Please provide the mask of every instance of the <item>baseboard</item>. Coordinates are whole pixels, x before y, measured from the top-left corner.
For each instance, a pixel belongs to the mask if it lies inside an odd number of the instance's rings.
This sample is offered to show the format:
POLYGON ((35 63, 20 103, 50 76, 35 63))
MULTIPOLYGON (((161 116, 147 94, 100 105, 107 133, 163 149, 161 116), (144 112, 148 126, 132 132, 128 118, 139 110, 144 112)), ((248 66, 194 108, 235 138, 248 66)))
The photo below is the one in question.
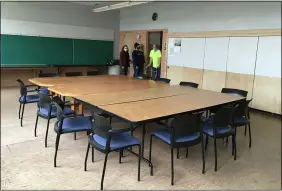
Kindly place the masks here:
POLYGON ((275 117, 280 118, 282 117, 281 114, 278 114, 265 111, 253 108, 250 108, 250 111, 263 114, 270 115, 275 117))

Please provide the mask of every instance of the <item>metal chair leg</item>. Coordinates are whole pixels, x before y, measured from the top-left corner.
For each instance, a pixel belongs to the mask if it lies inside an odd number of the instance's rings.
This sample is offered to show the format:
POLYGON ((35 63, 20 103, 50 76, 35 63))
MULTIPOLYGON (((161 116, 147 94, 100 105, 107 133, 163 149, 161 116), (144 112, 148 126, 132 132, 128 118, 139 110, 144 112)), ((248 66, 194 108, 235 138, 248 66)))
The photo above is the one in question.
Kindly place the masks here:
POLYGON ((251 126, 249 122, 248 126, 249 134, 249 148, 251 148, 252 143, 251 130, 251 126))
POLYGON ((90 147, 90 143, 88 143, 86 153, 84 165, 84 171, 87 171, 87 163, 88 155, 90 147))
POLYGON ((206 135, 205 146, 205 150, 207 150, 208 140, 208 135, 206 135))
POLYGON ((235 133, 232 137, 233 153, 234 153, 234 160, 236 160, 236 135, 235 133))
POLYGON ((214 137, 214 150, 215 164, 215 172, 217 172, 217 148, 216 141, 216 137, 214 137))
POLYGON ((105 156, 104 164, 102 176, 101 183, 101 190, 103 190, 103 185, 105 173, 107 161, 108 154, 108 152, 105 156))
POLYGON ((138 164, 138 181, 140 181, 140 170, 141 156, 141 145, 139 145, 139 151, 138 164))
MULTIPOLYGON (((202 150, 202 163, 203 161, 202 174, 206 173, 205 172, 205 156, 204 141, 202 136, 201 146, 202 150)), ((188 147, 187 149, 187 155, 188 153, 188 147)))
POLYGON ((20 120, 21 116, 20 118, 21 108, 22 104, 20 102, 20 105, 18 113, 18 117, 20 120))
POLYGON ((55 150, 54 161, 54 167, 58 166, 56 165, 57 153, 59 145, 60 138, 60 134, 57 134, 55 146, 55 150))
POLYGON ((179 148, 177 148, 177 159, 179 159, 179 148))
POLYGON ((174 164, 173 157, 174 159, 173 154, 173 148, 171 148, 171 185, 174 185, 174 164))
POLYGON ((23 117, 25 105, 24 103, 23 106, 21 116, 21 127, 23 127, 23 123, 22 125, 23 119, 23 117))
POLYGON ((143 124, 142 131, 142 157, 144 156, 144 152, 145 138, 145 132, 146 134, 145 129, 145 124, 143 124))
POLYGON ((188 158, 188 148, 186 148, 186 158, 188 158))
POLYGON ((74 140, 78 139, 76 137, 76 132, 74 132, 74 140))
POLYGON ((247 125, 245 125, 244 135, 246 136, 247 129, 247 125))
POLYGON ((47 125, 45 137, 45 147, 47 147, 47 140, 49 128, 50 122, 50 117, 47 121, 47 125))
POLYGON ((34 133, 35 138, 37 135, 37 131, 38 117, 39 117, 37 113, 35 124, 34 133))
MULTIPOLYGON (((151 135, 150 138, 149 152, 149 164, 153 164, 151 162, 152 148, 152 141, 153 135, 151 135)), ((153 168, 151 165, 150 175, 153 176, 153 168)))
POLYGON ((119 162, 121 165, 122 152, 122 148, 119 152, 119 162))
POLYGON ((92 162, 94 162, 94 147, 92 145, 92 162))

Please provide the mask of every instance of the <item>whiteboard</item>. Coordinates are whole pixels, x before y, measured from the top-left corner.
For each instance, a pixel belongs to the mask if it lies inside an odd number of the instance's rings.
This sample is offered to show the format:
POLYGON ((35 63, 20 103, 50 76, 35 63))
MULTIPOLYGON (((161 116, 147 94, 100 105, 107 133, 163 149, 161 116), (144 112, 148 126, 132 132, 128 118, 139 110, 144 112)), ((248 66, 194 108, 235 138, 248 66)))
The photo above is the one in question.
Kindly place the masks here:
POLYGON ((258 50, 255 74, 261 76, 277 77, 281 78, 281 36, 274 36, 272 37, 260 37, 259 40, 258 50))
POLYGON ((254 75, 255 66, 256 58, 257 45, 258 41, 258 37, 230 37, 227 67, 227 72, 237 73, 244 74, 249 74, 254 75))
POLYGON ((221 71, 226 72, 226 67, 228 55, 228 51, 229 37, 219 37, 217 38, 208 38, 206 39, 205 52, 204 65, 204 69, 216 71, 221 71))
POLYGON ((169 41, 168 48, 168 58, 167 63, 168 61, 168 66, 179 66, 192 68, 203 69, 204 54, 205 48, 205 38, 182 38, 181 41, 181 51, 176 53, 174 51, 173 55, 170 51, 171 48, 173 48, 175 38, 169 38, 168 43, 169 41))

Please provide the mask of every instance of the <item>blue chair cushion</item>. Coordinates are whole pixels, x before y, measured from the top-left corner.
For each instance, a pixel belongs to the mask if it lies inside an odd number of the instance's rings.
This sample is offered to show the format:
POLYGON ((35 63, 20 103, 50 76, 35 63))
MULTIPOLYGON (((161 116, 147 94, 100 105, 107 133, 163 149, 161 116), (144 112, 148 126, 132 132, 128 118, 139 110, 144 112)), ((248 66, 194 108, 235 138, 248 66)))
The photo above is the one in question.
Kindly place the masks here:
POLYGON ((24 103, 24 97, 26 97, 26 99, 25 103, 32 103, 39 102, 39 96, 37 95, 28 95, 26 96, 22 96, 19 98, 19 102, 24 103))
MULTIPOLYGON (((125 132, 123 133, 115 134, 111 135, 110 150, 115 150, 121 148, 128 147, 136 145, 141 145, 141 142, 137 139, 135 137, 131 136, 129 132, 125 132)), ((96 134, 93 135, 93 140, 97 143, 99 144, 99 148, 104 149, 106 148, 106 145, 107 139, 100 136, 96 134)))
MULTIPOLYGON (((92 121, 90 117, 86 116, 78 116, 74 118, 65 118, 63 121, 62 132, 60 133, 69 133, 83 131, 88 131, 92 129, 92 121)), ((55 132, 59 133, 59 127, 60 123, 58 121, 55 125, 55 132)))
POLYGON ((50 94, 50 90, 49 92, 48 88, 41 88, 39 89, 40 93, 41 93, 49 95, 50 94))
MULTIPOLYGON (((171 135, 169 130, 167 129, 160 129, 162 130, 158 130, 152 133, 155 136, 169 144, 171 144, 171 135)), ((194 133, 188 135, 185 135, 181 137, 177 137, 175 140, 176 143, 181 143, 190 142, 195 140, 199 138, 200 138, 200 133, 198 132, 194 133)))
MULTIPOLYGON (((47 118, 48 116, 48 108, 39 108, 39 113, 42 117, 43 116, 47 118)), ((57 110, 55 106, 52 106, 51 115, 49 117, 51 118, 55 118, 57 115, 57 110)), ((68 107, 64 107, 64 113, 65 115, 74 114, 75 112, 68 107)))
POLYGON ((237 126, 243 126, 249 124, 250 122, 246 117, 242 116, 243 117, 235 117, 234 120, 234 125, 237 126))
MULTIPOLYGON (((208 134, 206 135, 212 136, 214 135, 213 130, 213 124, 209 122, 205 122, 207 123, 203 123, 203 133, 208 134)), ((218 135, 231 134, 233 130, 230 126, 225 126, 227 127, 217 127, 217 129, 215 130, 217 130, 216 134, 218 135)))

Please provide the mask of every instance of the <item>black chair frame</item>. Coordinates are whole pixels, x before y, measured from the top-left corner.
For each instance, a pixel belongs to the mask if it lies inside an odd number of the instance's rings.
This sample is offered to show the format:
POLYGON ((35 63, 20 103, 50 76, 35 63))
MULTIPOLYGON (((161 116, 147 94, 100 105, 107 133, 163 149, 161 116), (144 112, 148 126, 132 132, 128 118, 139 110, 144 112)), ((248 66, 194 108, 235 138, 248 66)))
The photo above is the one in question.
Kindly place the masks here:
MULTIPOLYGON (((184 148, 189 149, 187 148, 198 144, 201 143, 202 153, 203 166, 202 167, 202 174, 206 173, 205 172, 205 152, 204 148, 203 131, 201 123, 201 117, 203 113, 204 112, 198 112, 200 113, 192 114, 188 114, 188 113, 176 116, 172 121, 171 123, 171 127, 167 129, 169 129, 171 133, 170 140, 171 144, 169 144, 163 140, 160 139, 153 134, 152 133, 150 137, 149 156, 149 160, 151 164, 152 152, 152 143, 153 137, 154 137, 169 145, 170 146, 171 154, 171 185, 174 185, 174 148, 184 148), (199 138, 196 139, 192 141, 183 143, 178 143, 175 141, 176 135, 176 130, 178 121, 185 120, 189 123, 188 124, 192 121, 193 117, 195 118, 196 124, 194 124, 198 126, 200 135, 199 138), (188 119, 192 118, 191 121, 188 119)), ((153 175, 153 168, 151 168, 151 175, 153 175)), ((187 151, 189 150, 186 150, 186 158, 188 153, 187 151)))
POLYGON ((102 116, 97 115, 92 113, 93 119, 94 119, 93 124, 94 122, 93 127, 88 137, 89 141, 87 147, 87 148, 84 165, 84 171, 87 171, 87 162, 90 146, 92 147, 92 162, 94 162, 94 148, 99 151, 106 155, 105 156, 102 175, 101 181, 101 185, 100 189, 103 190, 103 186, 106 167, 107 163, 107 159, 108 155, 110 152, 119 151, 119 163, 121 163, 122 153, 124 149, 130 148, 134 146, 137 146, 139 150, 138 165, 138 181, 140 181, 140 173, 141 153, 141 145, 139 144, 134 144, 129 146, 123 147, 116 149, 110 149, 110 144, 112 135, 127 132, 132 132, 132 128, 120 129, 113 129, 111 125, 107 119, 102 116), (106 144, 105 149, 102 149, 99 145, 93 138, 94 133, 95 134, 96 134, 103 137, 107 140, 106 144), (101 123, 105 123, 101 126, 97 125, 95 121, 101 120, 101 123))

